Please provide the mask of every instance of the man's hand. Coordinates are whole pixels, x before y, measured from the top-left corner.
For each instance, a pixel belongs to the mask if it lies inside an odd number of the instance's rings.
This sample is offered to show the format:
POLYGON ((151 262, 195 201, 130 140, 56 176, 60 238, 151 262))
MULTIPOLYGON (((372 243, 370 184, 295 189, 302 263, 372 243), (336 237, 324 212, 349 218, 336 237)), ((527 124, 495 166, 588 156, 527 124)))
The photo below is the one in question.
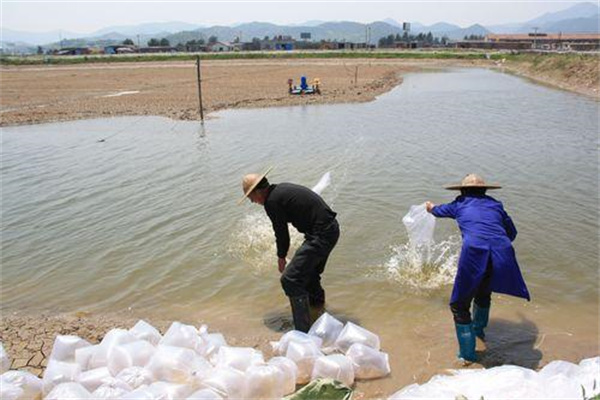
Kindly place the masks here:
POLYGON ((284 258, 279 258, 278 261, 278 268, 280 273, 283 273, 284 270, 286 265, 286 259, 284 258))
POLYGON ((435 207, 435 204, 431 203, 433 202, 427 201, 425 203, 427 212, 431 213, 432 208, 435 207))

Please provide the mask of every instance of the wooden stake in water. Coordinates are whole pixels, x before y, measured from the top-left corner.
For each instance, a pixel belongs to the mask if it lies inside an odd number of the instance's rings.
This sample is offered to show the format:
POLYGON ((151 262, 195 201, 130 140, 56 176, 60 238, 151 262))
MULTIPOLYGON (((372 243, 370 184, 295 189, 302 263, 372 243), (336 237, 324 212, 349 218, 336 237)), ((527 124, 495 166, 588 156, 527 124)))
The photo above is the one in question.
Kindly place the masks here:
POLYGON ((355 86, 357 85, 358 73, 358 66, 356 66, 355 69, 355 77, 354 82, 355 86))
POLYGON ((201 73, 200 56, 197 56, 197 63, 196 61, 197 67, 197 77, 198 85, 199 105, 200 117, 202 122, 204 121, 203 108, 202 98, 201 77, 201 73))

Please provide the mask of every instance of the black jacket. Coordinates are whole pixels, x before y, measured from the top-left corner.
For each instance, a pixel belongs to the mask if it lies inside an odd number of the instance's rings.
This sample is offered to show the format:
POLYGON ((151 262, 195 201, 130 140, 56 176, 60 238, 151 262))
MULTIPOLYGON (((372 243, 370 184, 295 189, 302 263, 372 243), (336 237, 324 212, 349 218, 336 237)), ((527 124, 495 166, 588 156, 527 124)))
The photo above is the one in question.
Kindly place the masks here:
POLYGON ((277 254, 280 259, 286 257, 290 243, 289 233, 287 224, 291 223, 298 231, 306 235, 318 235, 321 230, 328 227, 337 216, 320 196, 308 188, 290 183, 271 184, 264 205, 266 212, 272 222, 277 244, 277 254))

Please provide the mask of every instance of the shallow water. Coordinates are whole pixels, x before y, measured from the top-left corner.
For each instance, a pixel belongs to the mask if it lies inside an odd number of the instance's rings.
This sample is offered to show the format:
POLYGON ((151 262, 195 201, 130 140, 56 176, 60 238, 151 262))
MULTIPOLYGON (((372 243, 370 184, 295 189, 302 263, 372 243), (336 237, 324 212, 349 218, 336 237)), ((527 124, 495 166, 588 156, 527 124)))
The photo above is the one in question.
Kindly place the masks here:
POLYGON ((572 359, 598 348, 598 208, 598 103, 583 97, 535 85, 513 76, 477 69, 410 74, 400 86, 371 103, 225 111, 202 124, 151 117, 104 119, 2 129, 2 310, 110 312, 124 310, 167 318, 218 320, 258 332, 265 329, 263 320, 286 314, 285 298, 280 288, 272 232, 263 210, 253 204, 235 205, 241 195, 240 176, 274 165, 271 182, 290 181, 312 187, 326 171, 331 171, 332 183, 322 194, 339 216, 342 234, 323 277, 331 310, 344 318, 352 319, 382 336, 384 349, 403 356, 392 358, 392 368, 408 383, 419 362, 426 372, 450 362, 454 339, 447 304, 461 240, 453 220, 437 220, 436 243, 430 254, 411 253, 401 219, 411 205, 428 200, 438 203, 451 201, 455 193, 442 189, 445 184, 457 182, 468 172, 477 172, 504 188, 491 194, 504 203, 519 231, 515 247, 533 302, 496 295, 490 329, 498 334, 497 358, 535 367, 543 352, 572 359), (529 353, 524 354, 518 332, 527 332, 529 353), (418 260, 426 256, 430 257, 425 269, 418 260))

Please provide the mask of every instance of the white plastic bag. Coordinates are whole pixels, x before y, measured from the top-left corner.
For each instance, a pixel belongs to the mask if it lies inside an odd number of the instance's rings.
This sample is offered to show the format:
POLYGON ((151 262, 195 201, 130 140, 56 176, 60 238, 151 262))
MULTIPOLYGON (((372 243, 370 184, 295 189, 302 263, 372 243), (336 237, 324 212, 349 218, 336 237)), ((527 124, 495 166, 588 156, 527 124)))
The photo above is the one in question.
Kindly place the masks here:
POLYGON ((229 367, 237 369, 244 373, 251 365, 264 364, 264 358, 261 352, 249 347, 237 347, 221 346, 216 359, 216 367, 218 368, 229 367))
POLYGON ((297 379, 296 383, 301 384, 307 384, 310 380, 315 360, 323 355, 323 354, 313 341, 299 342, 292 342, 289 343, 286 354, 286 357, 295 362, 298 368, 297 379))
POLYGON ((155 346, 159 343, 162 337, 159 331, 154 327, 148 323, 143 320, 140 320, 128 331, 132 334, 139 340, 145 340, 149 342, 155 346))
POLYGON ((327 353, 333 350, 334 344, 336 340, 343 328, 344 324, 325 311, 312 325, 308 333, 309 335, 318 337, 322 339, 322 352, 327 353))
POLYGON ((75 362, 75 354, 76 350, 82 348, 91 346, 91 344, 85 340, 77 336, 71 335, 58 335, 55 340, 53 346, 51 353, 49 358, 59 361, 68 362, 75 362))
POLYGON ((409 212, 401 219, 407 230, 411 244, 416 245, 421 245, 430 243, 433 241, 433 237, 435 226, 435 217, 427 211, 424 202, 423 204, 411 206, 409 212))
POLYGON ((91 395, 81 384, 74 382, 68 382, 66 383, 62 383, 53 388, 51 392, 43 399, 48 400, 75 400, 92 399, 91 395))
POLYGON ((165 400, 164 398, 160 399, 157 398, 154 393, 149 390, 149 386, 144 385, 130 392, 123 394, 120 398, 120 400, 165 400))
POLYGON ((312 191, 320 195, 324 189, 328 187, 331 182, 331 177, 330 172, 326 172, 321 178, 317 184, 312 188, 312 191))
POLYGON ((118 399, 123 395, 131 392, 132 388, 126 383, 114 378, 107 378, 105 382, 94 391, 93 390, 92 397, 94 399, 118 399))
POLYGON ((186 325, 179 322, 173 322, 159 343, 161 345, 171 346, 191 349, 201 354, 202 340, 198 334, 198 330, 192 325, 186 325))
POLYGON ((345 326, 335 342, 335 346, 343 353, 346 353, 352 344, 357 343, 361 343, 377 350, 380 350, 380 340, 377 335, 351 322, 347 322, 345 326))
POLYGON ((5 400, 20 400, 24 398, 24 393, 23 389, 11 383, 5 382, 0 383, 0 399, 5 400))
POLYGON ((347 356, 352 362, 354 366, 355 378, 358 379, 372 379, 384 377, 391 372, 388 358, 388 354, 381 352, 361 343, 354 343, 348 350, 346 354, 347 356))
POLYGON ((192 393, 194 389, 191 385, 185 384, 179 384, 159 381, 153 383, 148 387, 148 391, 154 394, 155 398, 159 399, 170 400, 176 400, 185 399, 188 395, 192 393))
POLYGON ((221 400, 224 398, 211 389, 202 389, 195 392, 188 397, 187 400, 221 400))
POLYGON ((272 357, 268 362, 268 364, 278 367, 282 371, 283 375, 283 381, 282 385, 284 396, 295 392, 298 372, 298 368, 295 362, 290 359, 286 357, 272 357))
POLYGON ((137 341, 114 347, 107 365, 112 375, 115 376, 123 369, 133 366, 145 366, 157 349, 149 342, 144 340, 139 340, 137 341))
POLYGON ((0 342, 0 374, 1 374, 9 370, 11 363, 11 361, 2 344, 2 342, 0 342))
POLYGON ((147 368, 157 380, 174 383, 185 384, 190 383, 194 381, 194 372, 198 363, 200 358, 195 351, 188 348, 160 345, 156 349, 156 351, 148 363, 145 368, 147 368))
POLYGON ((128 384, 132 389, 136 389, 144 385, 150 385, 155 379, 151 371, 145 368, 134 366, 123 369, 116 377, 118 379, 128 384))
POLYGON ((117 328, 109 331, 102 340, 100 344, 95 349, 88 363, 88 369, 94 369, 102 367, 106 367, 114 349, 116 346, 137 341, 136 337, 128 331, 124 329, 117 328))
POLYGON ((352 361, 346 356, 338 354, 332 354, 334 355, 323 356, 316 359, 314 365, 311 378, 313 380, 320 378, 331 378, 341 382, 347 386, 353 386, 355 376, 352 361))
POLYGON ((281 369, 273 365, 255 365, 249 367, 246 371, 246 383, 245 394, 247 399, 273 399, 280 400, 284 395, 283 385, 284 381, 284 375, 281 369))
POLYGON ((49 361, 43 376, 43 392, 48 393, 53 390, 54 387, 62 383, 75 382, 81 371, 81 369, 79 365, 75 363, 70 363, 54 360, 49 360, 49 361))
POLYGON ((203 382, 203 386, 213 390, 224 398, 235 399, 242 399, 246 398, 245 393, 245 374, 234 368, 225 367, 216 369, 211 373, 210 377, 203 382))
POLYGON ((108 379, 113 377, 107 367, 101 367, 96 369, 86 371, 79 374, 76 381, 86 388, 89 392, 93 392, 104 383, 108 379))
POLYGON ((99 345, 91 345, 93 346, 82 347, 75 350, 75 362, 80 366, 82 371, 85 371, 89 369, 90 361, 92 357, 99 347, 99 345))
MULTIPOLYGON (((7 385, 14 385, 22 390, 22 394, 14 399, 23 400, 33 400, 40 399, 42 395, 43 384, 41 379, 31 373, 24 371, 8 371, 0 376, 0 386, 7 385)), ((4 396, 0 396, 1 399, 4 399, 4 396)))
POLYGON ((310 335, 306 333, 297 330, 293 330, 284 334, 278 342, 271 342, 271 346, 274 354, 281 356, 286 354, 289 343, 293 342, 302 343, 308 342, 312 342, 320 349, 322 345, 322 339, 315 335, 310 335))

